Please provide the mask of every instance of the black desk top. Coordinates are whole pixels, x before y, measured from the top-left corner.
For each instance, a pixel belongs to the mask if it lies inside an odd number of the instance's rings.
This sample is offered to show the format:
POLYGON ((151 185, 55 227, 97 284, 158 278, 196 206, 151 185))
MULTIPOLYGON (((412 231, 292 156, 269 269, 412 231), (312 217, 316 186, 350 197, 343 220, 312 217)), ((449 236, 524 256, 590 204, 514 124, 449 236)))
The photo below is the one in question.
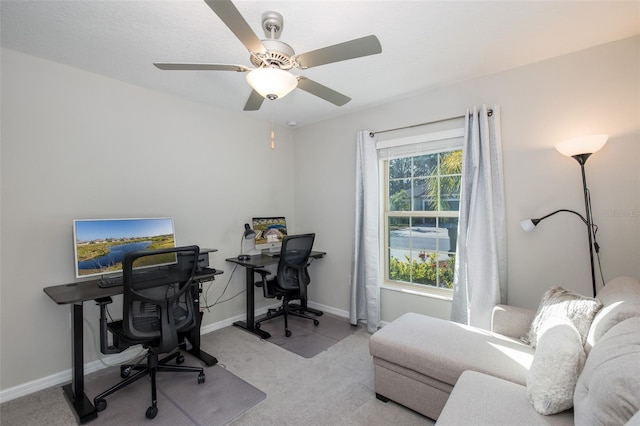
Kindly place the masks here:
MULTIPOLYGON (((123 290, 122 286, 103 288, 98 285, 98 279, 46 287, 42 290, 57 304, 68 304, 81 302, 122 294, 123 290)), ((205 281, 211 279, 216 275, 222 274, 224 272, 210 268, 207 268, 195 273, 194 280, 199 281, 205 281)))
MULTIPOLYGON (((226 261, 238 264, 245 267, 252 268, 260 268, 278 263, 280 258, 279 256, 270 256, 263 254, 257 255, 251 255, 249 260, 240 260, 236 257, 227 258, 226 261)), ((310 258, 316 259, 324 257, 326 254, 326 252, 316 251, 311 251, 310 258)))

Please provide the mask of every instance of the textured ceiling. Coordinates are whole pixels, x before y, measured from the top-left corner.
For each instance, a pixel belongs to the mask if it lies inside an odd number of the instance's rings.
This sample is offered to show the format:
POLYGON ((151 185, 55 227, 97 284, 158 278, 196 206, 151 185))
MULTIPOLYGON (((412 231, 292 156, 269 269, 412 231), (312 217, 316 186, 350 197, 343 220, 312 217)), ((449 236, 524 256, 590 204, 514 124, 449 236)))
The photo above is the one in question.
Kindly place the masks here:
MULTIPOLYGON (((239 11, 260 38, 265 38, 260 26, 262 12, 273 10, 284 15, 284 28, 280 39, 301 53, 371 34, 379 38, 383 50, 381 54, 293 72, 307 77, 351 97, 352 101, 339 108, 298 89, 280 100, 264 102, 260 111, 242 113, 283 124, 292 121, 305 125, 440 86, 486 75, 597 45, 640 34, 640 1, 304 1, 234 1, 239 11)), ((241 112, 250 92, 243 73, 203 71, 159 71, 152 62, 198 62, 240 64, 251 67, 247 50, 202 0, 25 1, 1 0, 1 45, 5 47, 155 90, 162 91, 229 110, 241 112)))

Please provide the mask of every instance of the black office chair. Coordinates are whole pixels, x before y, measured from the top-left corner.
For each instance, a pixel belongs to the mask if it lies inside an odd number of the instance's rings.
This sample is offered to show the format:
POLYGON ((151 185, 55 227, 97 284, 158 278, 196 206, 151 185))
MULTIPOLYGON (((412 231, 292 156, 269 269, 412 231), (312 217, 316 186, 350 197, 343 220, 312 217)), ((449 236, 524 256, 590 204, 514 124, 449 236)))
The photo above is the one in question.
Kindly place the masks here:
POLYGON ((270 309, 264 317, 255 322, 255 327, 259 329, 262 322, 267 321, 279 316, 284 316, 286 338, 290 336, 291 332, 288 328, 288 314, 312 320, 316 326, 320 324, 316 318, 306 315, 302 307, 289 304, 293 300, 301 299, 301 305, 305 307, 307 298, 307 289, 310 279, 307 268, 314 241, 315 234, 288 235, 283 239, 277 271, 277 275, 271 279, 266 279, 270 272, 261 268, 254 271, 261 276, 261 280, 255 284, 263 289, 263 293, 266 298, 275 298, 282 299, 282 306, 276 310, 270 309))
POLYGON ((203 368, 166 364, 175 358, 177 364, 184 362, 184 356, 177 351, 159 361, 157 355, 171 352, 179 346, 178 333, 189 330, 197 325, 194 303, 195 296, 192 281, 196 269, 199 252, 199 246, 188 246, 173 248, 128 253, 123 260, 123 320, 108 323, 108 328, 113 335, 113 345, 122 350, 133 345, 140 344, 147 349, 146 357, 147 365, 121 365, 121 376, 124 380, 95 397, 94 402, 97 411, 105 410, 107 403, 104 398, 149 374, 151 381, 151 403, 146 412, 146 417, 152 420, 157 414, 156 372, 161 371, 184 372, 198 372, 197 382, 202 383, 206 380, 203 368), (160 267, 144 268, 144 264, 157 263, 160 259, 149 260, 151 256, 162 256, 161 261, 169 264, 160 267), (136 370, 135 374, 131 375, 132 370, 136 370))

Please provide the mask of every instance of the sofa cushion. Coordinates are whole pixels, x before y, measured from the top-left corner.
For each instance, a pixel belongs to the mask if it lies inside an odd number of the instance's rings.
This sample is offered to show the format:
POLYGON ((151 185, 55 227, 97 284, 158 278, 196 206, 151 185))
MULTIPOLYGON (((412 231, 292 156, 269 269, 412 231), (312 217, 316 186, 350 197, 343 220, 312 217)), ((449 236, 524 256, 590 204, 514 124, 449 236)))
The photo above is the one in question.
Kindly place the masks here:
POLYGON ((461 376, 438 419, 436 425, 443 426, 480 425, 484 426, 491 425, 501 426, 508 425, 542 425, 546 426, 557 425, 574 425, 572 411, 568 410, 558 414, 549 416, 544 416, 537 413, 529 402, 527 396, 527 389, 523 386, 488 375, 466 370, 461 376))
POLYGON ((524 385, 526 381, 526 375, 533 357, 533 349, 519 341, 485 330, 415 313, 407 313, 377 331, 370 339, 370 352, 373 356, 401 366, 453 386, 464 370, 473 370, 489 374, 524 385))
POLYGON ((640 282, 632 278, 626 277, 619 277, 612 280, 608 283, 598 292, 597 297, 603 305, 602 309, 596 314, 589 332, 587 340, 588 345, 587 349, 592 346, 610 329, 615 325, 624 320, 633 317, 640 316, 640 282))
POLYGON ((529 309, 508 305, 499 304, 494 307, 492 312, 491 331, 509 337, 519 339, 528 332, 537 311, 529 309))
POLYGON ((580 334, 583 345, 586 340, 593 319, 597 312, 602 306, 601 302, 597 299, 586 297, 559 287, 553 287, 546 291, 542 298, 535 317, 527 335, 523 336, 523 340, 535 348, 540 329, 548 326, 545 322, 555 323, 559 319, 565 318, 572 322, 580 334))
POLYGON ((567 410, 573 406, 573 399, 576 382, 585 362, 585 355, 580 334, 573 324, 569 320, 564 320, 546 329, 541 331, 533 361, 527 376, 527 391, 530 402, 538 413, 545 415, 555 414, 567 410))
POLYGON ((579 425, 623 425, 640 410, 640 342, 640 317, 634 317, 621 322, 611 328, 597 343, 591 350, 587 359, 583 370, 578 380, 574 396, 574 404, 575 422, 579 425))

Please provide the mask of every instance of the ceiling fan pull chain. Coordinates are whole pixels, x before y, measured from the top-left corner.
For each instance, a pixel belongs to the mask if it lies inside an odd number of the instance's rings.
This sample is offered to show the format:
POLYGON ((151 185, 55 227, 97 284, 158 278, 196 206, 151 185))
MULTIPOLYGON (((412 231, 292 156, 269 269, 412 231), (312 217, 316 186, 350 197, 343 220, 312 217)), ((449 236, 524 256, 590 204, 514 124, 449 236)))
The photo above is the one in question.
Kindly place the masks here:
POLYGON ((270 142, 270 146, 271 150, 275 150, 275 135, 274 128, 273 119, 272 117, 271 125, 270 142))

